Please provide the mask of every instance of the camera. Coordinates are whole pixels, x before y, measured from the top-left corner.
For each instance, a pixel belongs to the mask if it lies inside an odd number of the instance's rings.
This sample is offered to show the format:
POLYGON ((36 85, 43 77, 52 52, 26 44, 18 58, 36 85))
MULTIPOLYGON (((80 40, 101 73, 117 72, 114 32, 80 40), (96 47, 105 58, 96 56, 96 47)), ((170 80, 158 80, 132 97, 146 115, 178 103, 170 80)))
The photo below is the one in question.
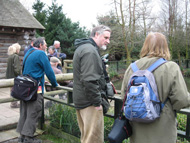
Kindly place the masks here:
POLYGON ((107 64, 108 60, 109 62, 108 56, 109 58, 109 54, 106 54, 101 57, 101 58, 104 63, 107 64))

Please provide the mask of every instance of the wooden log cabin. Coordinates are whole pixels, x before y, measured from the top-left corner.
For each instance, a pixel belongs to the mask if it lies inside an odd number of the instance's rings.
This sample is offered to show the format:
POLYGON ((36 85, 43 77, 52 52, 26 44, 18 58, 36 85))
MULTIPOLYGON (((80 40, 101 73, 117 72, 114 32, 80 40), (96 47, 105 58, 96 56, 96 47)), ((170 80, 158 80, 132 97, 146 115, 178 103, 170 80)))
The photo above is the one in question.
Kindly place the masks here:
POLYGON ((8 57, 7 53, 8 47, 14 43, 19 43, 21 46, 21 50, 19 54, 22 63, 22 60, 24 55, 24 51, 25 47, 29 46, 30 43, 32 38, 34 38, 36 33, 36 29, 40 29, 38 30, 42 31, 45 29, 29 12, 18 0, 0 0, 0 79, 4 79, 7 65, 7 61, 8 57))

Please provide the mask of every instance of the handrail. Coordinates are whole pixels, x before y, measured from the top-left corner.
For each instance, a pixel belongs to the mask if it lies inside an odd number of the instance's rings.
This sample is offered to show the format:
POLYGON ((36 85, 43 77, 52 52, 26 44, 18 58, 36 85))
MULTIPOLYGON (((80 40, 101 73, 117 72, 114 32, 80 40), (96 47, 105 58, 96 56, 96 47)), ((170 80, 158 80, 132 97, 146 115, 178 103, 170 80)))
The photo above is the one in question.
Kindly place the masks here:
MULTIPOLYGON (((58 83, 65 81, 72 80, 73 80, 73 73, 65 73, 61 74, 56 74, 55 76, 58 83)), ((0 88, 11 87, 13 86, 14 82, 14 78, 10 78, 12 79, 0 79, 0 88)), ((49 81, 47 77, 45 75, 45 81, 49 81)))
MULTIPOLYGON (((64 65, 63 69, 64 73, 68 73, 66 72, 70 69, 73 69, 73 67, 68 65, 71 65, 73 62, 73 60, 64 60, 64 65)), ((120 61, 109 61, 108 65, 109 63, 112 64, 110 63, 115 63, 117 68, 117 71, 119 71, 119 64, 122 63, 127 63, 127 60, 124 60, 120 61)), ((184 68, 189 68, 190 67, 189 63, 190 65, 190 59, 184 59, 182 60, 181 60, 184 66, 184 68)), ((177 59, 175 59, 171 60, 179 64, 179 60, 177 59)), ((133 62, 138 59, 132 59, 128 61, 133 62)))
MULTIPOLYGON (((108 97, 108 99, 112 100, 110 101, 115 101, 114 104, 114 112, 113 114, 107 113, 105 116, 116 119, 121 110, 123 101, 122 102, 121 95, 121 91, 119 90, 117 90, 117 94, 114 95, 114 97, 108 97)), ((176 112, 179 113, 187 115, 187 118, 186 131, 184 131, 178 130, 178 136, 185 138, 188 140, 190 140, 190 109, 188 108, 184 108, 186 109, 182 109, 179 111, 176 112)), ((59 91, 61 89, 66 90, 68 89, 69 90, 69 94, 68 94, 69 96, 67 97, 69 102, 70 101, 71 101, 66 104, 67 105, 74 107, 73 101, 72 98, 72 93, 73 89, 72 88, 60 86, 59 88, 58 86, 59 91)), ((61 103, 60 100, 60 99, 54 99, 54 101, 59 101, 57 102, 61 103)), ((48 86, 52 86, 50 85, 45 85, 48 86)), ((64 104, 66 103, 62 103, 64 104)))
MULTIPOLYGON (((50 100, 66 105, 72 107, 74 107, 72 96, 72 94, 73 88, 62 86, 58 86, 55 91, 51 91, 47 92, 44 93, 44 98, 50 100), (67 101, 65 102, 64 100, 55 98, 50 96, 53 95, 62 94, 64 93, 67 92, 67 101)), ((105 116, 116 119, 121 110, 122 104, 122 100, 120 95, 120 91, 119 90, 117 95, 116 93, 114 97, 108 97, 109 100, 115 101, 114 104, 114 112, 113 114, 107 113, 105 116)), ((190 140, 190 109, 188 108, 184 108, 186 109, 182 109, 179 111, 176 112, 179 113, 187 115, 187 118, 186 131, 184 131, 178 130, 178 136, 185 138, 188 140, 190 140)), ((11 102, 13 101, 17 101, 17 100, 11 97, 9 98, 0 99, 0 104, 3 103, 11 102)), ((44 122, 44 116, 42 116, 41 125, 40 125, 42 129, 44 122)), ((49 87, 53 88, 50 84, 46 83, 45 87, 49 87)), ((44 105, 42 110, 43 112, 44 114, 44 105)), ((1 85, 0 87, 1 89, 1 85)))

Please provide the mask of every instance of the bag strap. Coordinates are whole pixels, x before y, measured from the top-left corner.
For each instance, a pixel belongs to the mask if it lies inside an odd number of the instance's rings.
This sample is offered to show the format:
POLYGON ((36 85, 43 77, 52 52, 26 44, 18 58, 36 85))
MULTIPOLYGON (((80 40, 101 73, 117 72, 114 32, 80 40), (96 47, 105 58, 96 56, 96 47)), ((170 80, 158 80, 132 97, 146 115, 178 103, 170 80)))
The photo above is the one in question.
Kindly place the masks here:
MULTIPOLYGON (((31 51, 30 52, 27 56, 23 62, 22 71, 23 73, 24 69, 24 65, 29 55, 35 51, 37 49, 35 49, 31 51)), ((41 81, 42 77, 41 76, 38 82, 39 83, 41 81)))
POLYGON ((25 62, 30 54, 34 52, 36 49, 35 49, 31 51, 30 52, 25 59, 23 63, 22 69, 22 73, 24 70, 24 66, 25 62))
MULTIPOLYGON (((163 58, 161 58, 159 59, 154 63, 146 70, 149 70, 151 73, 153 71, 161 65, 165 63, 166 62, 168 61, 163 58)), ((134 73, 135 72, 139 70, 139 69, 136 64, 136 62, 132 63, 130 64, 132 65, 130 65, 134 73)))
POLYGON ((162 103, 161 104, 161 112, 164 107, 166 103, 169 99, 167 96, 167 99, 162 103))
POLYGON ((120 117, 123 113, 123 110, 124 106, 127 96, 127 94, 131 86, 134 81, 134 78, 131 82, 130 86, 128 87, 124 98, 123 103, 120 114, 119 115, 120 117))
POLYGON ((134 63, 130 63, 132 64, 130 65, 134 73, 135 72, 139 70, 139 69, 136 64, 136 62, 132 62, 134 63))
POLYGON ((163 58, 158 59, 155 63, 153 63, 147 70, 151 72, 152 72, 157 68, 163 64, 167 62, 168 61, 163 58))

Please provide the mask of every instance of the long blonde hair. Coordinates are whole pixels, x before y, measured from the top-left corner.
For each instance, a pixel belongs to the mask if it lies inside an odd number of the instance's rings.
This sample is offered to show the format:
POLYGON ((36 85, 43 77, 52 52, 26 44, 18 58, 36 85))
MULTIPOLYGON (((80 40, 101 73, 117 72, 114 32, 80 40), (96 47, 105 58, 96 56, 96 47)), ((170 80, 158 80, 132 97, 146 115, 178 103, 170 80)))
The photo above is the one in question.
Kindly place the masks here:
POLYGON ((145 41, 141 50, 140 55, 141 58, 146 56, 151 57, 161 57, 167 59, 165 60, 169 60, 170 58, 170 54, 168 46, 167 41, 164 35, 160 33, 156 32, 154 32, 149 33, 145 40, 145 41))
POLYGON ((13 44, 8 48, 8 55, 13 55, 11 54, 17 53, 18 49, 20 52, 21 46, 17 43, 13 44))

